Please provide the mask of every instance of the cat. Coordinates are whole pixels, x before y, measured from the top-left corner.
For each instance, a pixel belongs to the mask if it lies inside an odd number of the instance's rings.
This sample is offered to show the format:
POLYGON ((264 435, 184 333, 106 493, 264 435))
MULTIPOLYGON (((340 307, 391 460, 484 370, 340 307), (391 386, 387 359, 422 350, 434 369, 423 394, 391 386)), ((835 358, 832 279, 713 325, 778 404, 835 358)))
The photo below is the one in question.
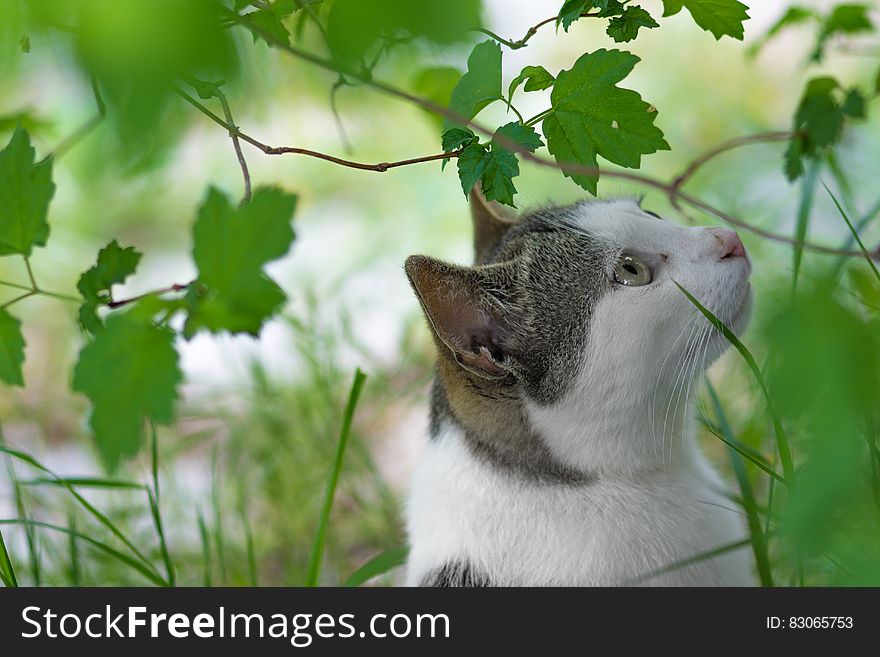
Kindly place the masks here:
POLYGON ((737 234, 726 228, 680 226, 664 220, 632 200, 589 201, 538 210, 514 221, 476 191, 470 193, 476 264, 462 267, 417 254, 406 259, 405 272, 424 312, 438 352, 431 398, 430 441, 413 475, 406 511, 410 550, 405 583, 425 586, 752 585, 752 564, 746 546, 710 558, 680 563, 748 537, 741 512, 696 444, 690 393, 707 367, 725 350, 727 342, 675 285, 680 283, 736 333, 744 328, 751 313, 750 261, 737 234))

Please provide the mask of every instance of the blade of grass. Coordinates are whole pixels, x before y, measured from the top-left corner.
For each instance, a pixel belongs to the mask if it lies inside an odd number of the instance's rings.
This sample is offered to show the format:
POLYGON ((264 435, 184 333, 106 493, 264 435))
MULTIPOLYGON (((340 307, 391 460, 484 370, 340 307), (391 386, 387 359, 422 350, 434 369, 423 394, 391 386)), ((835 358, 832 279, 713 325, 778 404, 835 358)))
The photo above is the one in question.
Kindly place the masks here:
POLYGON ((2 532, 0 532, 0 577, 7 588, 17 588, 18 586, 14 568, 8 553, 3 537, 2 532))
MULTIPOLYGON (((880 213, 880 198, 875 203, 861 218, 856 225, 856 232, 861 233, 880 213)), ((850 257, 846 255, 840 255, 835 260, 831 271, 830 278, 835 281, 838 279, 846 263, 850 257)), ((847 251, 851 249, 855 242, 854 236, 850 234, 842 245, 840 249, 847 251)))
POLYGON ((77 529, 75 516, 72 512, 68 518, 68 527, 70 531, 68 538, 68 545, 70 556, 70 573, 71 585, 75 587, 81 586, 81 571, 78 544, 76 538, 77 529))
POLYGON ((388 550, 377 555, 364 564, 348 577, 344 584, 345 587, 358 587, 374 577, 384 574, 404 564, 408 557, 409 549, 406 545, 388 550))
POLYGON ((47 529, 73 536, 78 540, 83 541, 134 569, 150 581, 158 586, 168 586, 165 581, 153 571, 147 568, 139 561, 87 535, 69 528, 39 521, 23 519, 0 519, 0 525, 19 525, 47 529))
POLYGON ((176 582, 175 570, 168 547, 161 515, 159 475, 158 468, 158 443, 156 425, 151 420, 151 459, 152 491, 147 491, 152 516, 159 540, 161 556, 166 570, 167 580, 170 586, 175 586, 176 582))
POLYGON ((802 181, 800 200, 797 215, 797 220, 795 232, 795 244, 793 250, 793 262, 792 293, 796 292, 799 273, 803 256, 803 244, 807 235, 809 221, 811 214, 815 188, 821 168, 821 161, 817 159, 812 161, 802 181))
POLYGON ((837 209, 849 228, 856 242, 863 253, 866 261, 876 277, 880 282, 880 272, 874 262, 871 254, 869 253, 861 239, 858 232, 852 223, 836 197, 823 181, 823 186, 833 201, 837 209))
POLYGON ((711 550, 706 551, 676 562, 655 570, 653 570, 628 580, 622 584, 631 586, 639 584, 664 574, 678 570, 694 564, 711 559, 748 546, 752 543, 750 538, 746 538, 741 540, 720 546, 711 550))
POLYGON ((748 460, 776 481, 785 484, 785 480, 770 466, 764 458, 746 445, 736 439, 732 440, 724 435, 720 427, 717 427, 702 417, 701 422, 708 431, 731 448, 735 450, 742 456, 748 460))
MULTIPOLYGON (((113 522, 78 493, 75 488, 31 456, 23 452, 4 446, 0 445, 1 452, 20 460, 49 475, 68 491, 80 505, 88 511, 98 522, 104 526, 128 548, 154 576, 161 579, 161 576, 152 565, 149 560, 125 535, 113 522)), ((167 585, 166 581, 163 585, 167 585)))
POLYGON ((219 447, 214 447, 212 459, 212 475, 211 494, 214 529, 214 540, 220 576, 220 582, 222 586, 228 583, 227 571, 225 555, 225 544, 222 520, 222 513, 220 501, 219 484, 219 447))
MULTIPOLYGON (((25 527, 24 529, 27 547, 28 547, 28 559, 34 586, 38 588, 41 584, 42 575, 41 562, 39 552, 39 540, 33 527, 25 527)), ((7 467, 10 479, 12 483, 16 508, 19 517, 23 518, 27 517, 26 507, 20 484, 13 464, 11 458, 7 458, 7 467)))
POLYGON ((767 406, 774 428, 777 449, 783 469, 783 478, 792 485, 795 481, 795 475, 789 442, 776 411, 761 371, 751 353, 727 326, 697 300, 691 293, 678 283, 673 281, 682 292, 691 302, 724 337, 733 345, 743 358, 756 379, 766 400, 767 406))
MULTIPOLYGON (((751 484, 740 452, 732 447, 728 449, 732 466, 741 494, 751 540, 751 544, 760 581, 763 587, 773 587, 773 581, 766 541, 759 517, 751 484)), ((725 442, 732 444, 736 441, 720 400, 707 376, 705 384, 722 432, 727 438, 725 442)))
POLYGON ((198 525, 202 548, 203 582, 203 586, 208 587, 212 587, 212 561, 210 545, 210 539, 208 529, 203 515, 200 510, 197 515, 198 525))
POLYGON ((80 488, 103 488, 120 489, 147 490, 143 484, 121 480, 83 477, 65 477, 56 479, 46 478, 36 478, 25 480, 18 480, 22 486, 57 486, 61 487, 74 486, 80 488))
POLYGON ((309 565, 306 586, 317 586, 319 578, 330 514, 332 509, 333 503, 354 414, 362 388, 367 376, 358 368, 355 373, 348 399, 343 416, 343 421, 338 441, 334 462, 329 474, 309 565))
POLYGON ((248 568, 249 585, 253 587, 258 586, 257 566, 254 545, 253 535, 249 517, 249 514, 244 497, 242 495, 239 506, 240 515, 244 531, 245 539, 246 553, 248 568))

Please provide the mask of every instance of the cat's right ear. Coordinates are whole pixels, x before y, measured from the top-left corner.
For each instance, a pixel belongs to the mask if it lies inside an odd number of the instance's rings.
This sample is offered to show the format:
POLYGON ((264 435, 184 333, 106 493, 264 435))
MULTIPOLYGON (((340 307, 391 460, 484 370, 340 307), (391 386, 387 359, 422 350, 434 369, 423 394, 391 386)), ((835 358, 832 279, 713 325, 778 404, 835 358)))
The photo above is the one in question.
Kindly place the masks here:
POLYGON ((480 264, 485 261, 492 249, 511 226, 516 223, 516 218, 506 212, 501 204, 494 201, 487 201, 481 190, 481 186, 479 182, 474 185, 470 193, 469 198, 474 237, 475 263, 480 264))
POLYGON ((462 267, 448 264, 426 256, 411 256, 406 261, 405 270, 435 336, 451 353, 456 362, 467 370, 484 378, 497 379, 506 377, 511 371, 512 362, 509 351, 510 331, 505 312, 499 300, 489 290, 498 290, 509 275, 504 264, 481 267, 462 267))

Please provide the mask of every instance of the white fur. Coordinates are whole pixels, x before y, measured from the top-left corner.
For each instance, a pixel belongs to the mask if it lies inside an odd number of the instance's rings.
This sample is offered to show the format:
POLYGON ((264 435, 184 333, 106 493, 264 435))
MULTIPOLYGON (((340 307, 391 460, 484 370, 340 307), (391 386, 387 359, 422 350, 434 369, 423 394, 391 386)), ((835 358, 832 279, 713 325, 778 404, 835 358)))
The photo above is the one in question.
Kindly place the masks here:
POLYGON ((749 311, 748 260, 739 257, 722 260, 721 229, 685 228, 645 215, 634 202, 619 201, 579 206, 575 218, 579 229, 606 237, 627 251, 659 256, 653 284, 644 287, 620 288, 602 298, 592 312, 587 350, 576 379, 563 398, 550 406, 527 404, 528 417, 558 461, 596 477, 595 482, 581 487, 533 482, 480 461, 471 454, 457 428, 447 427, 430 443, 415 474, 407 510, 411 552, 406 581, 415 585, 432 570, 454 561, 467 562, 495 583, 509 585, 611 585, 635 583, 670 585, 748 585, 753 582, 747 547, 645 579, 648 573, 748 537, 741 513, 723 492, 722 482, 696 447, 690 408, 692 385, 727 345, 674 284, 676 280, 736 331, 744 325, 749 311))

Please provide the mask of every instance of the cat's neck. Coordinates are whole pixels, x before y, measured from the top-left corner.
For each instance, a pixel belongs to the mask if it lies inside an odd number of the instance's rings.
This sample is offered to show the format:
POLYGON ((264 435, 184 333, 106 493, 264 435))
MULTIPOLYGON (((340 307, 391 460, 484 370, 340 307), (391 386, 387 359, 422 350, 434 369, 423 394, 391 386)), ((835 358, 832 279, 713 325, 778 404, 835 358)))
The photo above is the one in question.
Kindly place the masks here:
POLYGON ((692 463, 695 455, 689 385, 677 395, 661 393, 654 400, 653 392, 636 395, 617 385, 593 385, 587 392, 571 393, 554 404, 543 406, 523 401, 514 388, 504 391, 469 379, 464 384, 460 369, 440 361, 432 395, 432 434, 437 435, 450 425, 460 429, 473 456, 532 478, 567 483, 586 482, 603 475, 637 475, 644 472, 678 468, 692 463))

